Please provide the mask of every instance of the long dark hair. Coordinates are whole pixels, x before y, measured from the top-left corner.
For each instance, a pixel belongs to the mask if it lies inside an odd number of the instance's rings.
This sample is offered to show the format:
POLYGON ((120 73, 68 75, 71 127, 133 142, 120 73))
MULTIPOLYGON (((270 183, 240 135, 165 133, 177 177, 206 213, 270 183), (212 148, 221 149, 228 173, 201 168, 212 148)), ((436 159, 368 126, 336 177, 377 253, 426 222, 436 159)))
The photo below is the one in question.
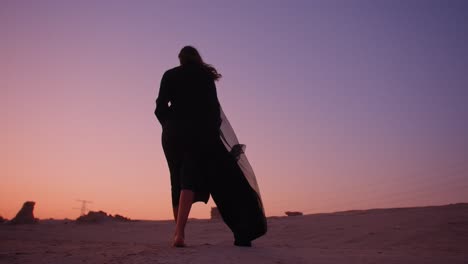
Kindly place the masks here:
POLYGON ((191 46, 186 46, 181 49, 181 50, 178 56, 181 64, 182 66, 191 65, 196 65, 200 66, 209 74, 212 79, 216 81, 220 79, 222 76, 213 66, 204 62, 196 48, 195 48, 191 46))

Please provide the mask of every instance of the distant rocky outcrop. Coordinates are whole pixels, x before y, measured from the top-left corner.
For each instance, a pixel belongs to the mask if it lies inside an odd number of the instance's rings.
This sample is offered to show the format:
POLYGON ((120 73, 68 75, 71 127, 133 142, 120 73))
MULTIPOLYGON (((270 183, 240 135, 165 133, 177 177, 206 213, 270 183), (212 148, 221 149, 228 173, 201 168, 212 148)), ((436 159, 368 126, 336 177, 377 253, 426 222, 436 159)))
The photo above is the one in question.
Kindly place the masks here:
POLYGON ((113 216, 115 220, 120 221, 125 221, 123 222, 128 221, 133 221, 129 218, 125 217, 118 214, 117 214, 113 216))
POLYGON ((302 216, 303 214, 302 212, 296 211, 287 211, 284 213, 288 216, 302 216))
POLYGON ((117 214, 114 216, 103 211, 93 212, 95 211, 91 211, 87 214, 79 217, 75 220, 79 223, 97 223, 112 222, 116 221, 117 222, 127 222, 132 221, 131 219, 117 214))
POLYGON ((221 216, 219 211, 217 207, 211 207, 211 219, 221 219, 221 216))
POLYGON ((20 210, 15 217, 8 223, 13 224, 32 224, 37 223, 38 219, 34 218, 33 209, 34 211, 35 202, 31 201, 26 201, 28 202, 25 202, 20 210))

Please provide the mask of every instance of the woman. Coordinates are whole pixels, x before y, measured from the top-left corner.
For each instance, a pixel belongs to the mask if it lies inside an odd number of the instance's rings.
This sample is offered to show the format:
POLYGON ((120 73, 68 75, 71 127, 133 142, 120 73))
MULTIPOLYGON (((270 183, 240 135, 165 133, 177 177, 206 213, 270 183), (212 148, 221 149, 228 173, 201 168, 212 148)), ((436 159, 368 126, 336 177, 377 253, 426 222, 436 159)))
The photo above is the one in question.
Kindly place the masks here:
POLYGON ((173 211, 176 224, 173 246, 178 247, 185 247, 185 228, 192 203, 199 201, 207 202, 211 193, 217 205, 224 220, 234 233, 236 246, 250 246, 250 241, 266 233, 266 223, 256 181, 252 170, 252 177, 248 178, 239 166, 238 162, 243 150, 227 120, 222 120, 223 115, 217 96, 215 83, 221 76, 213 66, 204 63, 199 53, 194 47, 186 46, 179 53, 180 66, 176 67, 165 72, 162 79, 159 93, 156 103, 155 113, 163 128, 162 143, 170 171, 173 211), (223 127, 229 128, 230 136, 228 141, 220 128, 223 122, 223 127), (237 199, 244 200, 242 203, 236 202, 237 199), (245 206, 246 202, 252 206, 245 206), (250 183, 254 182, 253 189, 250 183))

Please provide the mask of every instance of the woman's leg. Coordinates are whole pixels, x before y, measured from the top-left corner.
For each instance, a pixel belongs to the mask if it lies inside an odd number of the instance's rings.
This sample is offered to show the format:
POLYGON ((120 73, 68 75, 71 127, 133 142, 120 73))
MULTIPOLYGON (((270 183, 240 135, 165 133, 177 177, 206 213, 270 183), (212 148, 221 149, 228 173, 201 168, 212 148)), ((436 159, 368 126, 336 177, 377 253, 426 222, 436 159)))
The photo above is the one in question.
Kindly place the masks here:
POLYGON ((177 223, 178 208, 178 205, 176 208, 174 205, 173 209, 173 213, 175 222, 177 223))
POLYGON ((181 176, 180 174, 181 170, 182 155, 179 148, 178 142, 175 137, 173 133, 167 129, 163 129, 162 138, 162 144, 164 152, 168 165, 170 173, 171 191, 172 204, 173 210, 173 214, 175 222, 177 222, 177 218, 179 205, 180 192, 181 184, 180 180, 181 176))
POLYGON ((185 228, 188 218, 194 199, 194 192, 191 190, 185 189, 181 190, 177 215, 175 215, 176 221, 176 228, 173 246, 178 247, 184 247, 185 245, 184 241, 185 233, 185 228))

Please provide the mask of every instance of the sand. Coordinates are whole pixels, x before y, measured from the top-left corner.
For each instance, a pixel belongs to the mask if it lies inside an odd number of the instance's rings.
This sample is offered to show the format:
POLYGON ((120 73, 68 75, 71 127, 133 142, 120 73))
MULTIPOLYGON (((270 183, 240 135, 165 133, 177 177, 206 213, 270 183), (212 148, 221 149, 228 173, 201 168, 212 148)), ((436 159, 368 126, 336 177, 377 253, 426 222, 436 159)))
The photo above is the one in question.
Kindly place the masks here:
POLYGON ((233 247, 231 234, 227 227, 220 220, 190 220, 187 229, 187 248, 171 248, 170 243, 174 225, 171 221, 109 222, 101 224, 83 224, 54 220, 41 221, 37 224, 11 226, 13 225, 0 224, 0 263, 185 263, 276 263, 464 263, 468 263, 468 203, 444 206, 392 209, 380 209, 309 215, 292 217, 277 217, 269 218, 269 231, 267 235, 255 241, 252 248, 233 247))

